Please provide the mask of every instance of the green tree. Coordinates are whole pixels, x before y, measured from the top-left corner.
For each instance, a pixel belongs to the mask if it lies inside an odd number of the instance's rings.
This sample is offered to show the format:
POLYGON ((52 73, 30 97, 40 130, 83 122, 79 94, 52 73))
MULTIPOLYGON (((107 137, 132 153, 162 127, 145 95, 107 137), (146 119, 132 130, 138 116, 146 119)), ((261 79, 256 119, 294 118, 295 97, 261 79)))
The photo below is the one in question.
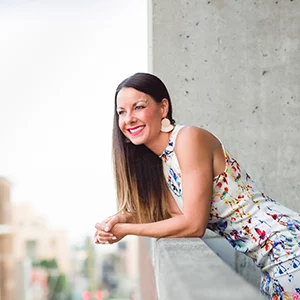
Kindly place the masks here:
POLYGON ((61 273, 57 275, 49 275, 48 280, 48 285, 50 293, 49 294, 49 300, 55 300, 62 299, 66 300, 71 299, 71 295, 70 286, 66 277, 64 274, 61 273))
POLYGON ((42 259, 38 264, 38 266, 46 270, 48 274, 49 300, 71 300, 71 287, 65 274, 61 273, 60 272, 57 263, 55 259, 48 259, 50 260, 42 259))
POLYGON ((41 267, 48 270, 51 269, 58 269, 58 267, 57 263, 55 259, 45 260, 46 259, 42 260, 41 260, 39 264, 40 266, 41 267))

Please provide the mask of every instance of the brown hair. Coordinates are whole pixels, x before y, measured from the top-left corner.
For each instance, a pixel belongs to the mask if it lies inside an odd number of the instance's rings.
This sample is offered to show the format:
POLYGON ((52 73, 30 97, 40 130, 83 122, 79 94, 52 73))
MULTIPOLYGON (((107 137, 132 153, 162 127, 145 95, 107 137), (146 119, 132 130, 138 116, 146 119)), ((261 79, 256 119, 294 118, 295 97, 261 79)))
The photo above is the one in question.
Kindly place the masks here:
POLYGON ((117 103, 117 96, 120 90, 125 87, 130 87, 149 95, 157 102, 161 102, 165 97, 169 102, 169 109, 167 117, 173 125, 175 122, 172 116, 172 107, 170 97, 166 87, 162 81, 154 75, 147 73, 136 73, 120 83, 116 90, 115 97, 115 105, 113 130, 112 156, 117 195, 117 203, 119 211, 129 212, 133 213, 137 222, 141 223, 159 221, 170 217, 167 208, 167 185, 164 177, 161 159, 144 145, 135 145, 131 143, 126 143, 125 138, 118 125, 118 115, 116 111, 117 103))

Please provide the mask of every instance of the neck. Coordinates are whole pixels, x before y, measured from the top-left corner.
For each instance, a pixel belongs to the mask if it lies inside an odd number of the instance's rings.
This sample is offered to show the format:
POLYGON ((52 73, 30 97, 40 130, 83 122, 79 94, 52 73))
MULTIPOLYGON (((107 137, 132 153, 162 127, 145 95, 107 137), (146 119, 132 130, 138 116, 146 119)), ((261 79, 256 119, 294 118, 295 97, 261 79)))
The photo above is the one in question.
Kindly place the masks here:
POLYGON ((171 135, 172 134, 172 130, 171 132, 160 132, 160 134, 158 138, 155 141, 145 144, 145 146, 158 156, 159 156, 163 153, 167 146, 171 135))

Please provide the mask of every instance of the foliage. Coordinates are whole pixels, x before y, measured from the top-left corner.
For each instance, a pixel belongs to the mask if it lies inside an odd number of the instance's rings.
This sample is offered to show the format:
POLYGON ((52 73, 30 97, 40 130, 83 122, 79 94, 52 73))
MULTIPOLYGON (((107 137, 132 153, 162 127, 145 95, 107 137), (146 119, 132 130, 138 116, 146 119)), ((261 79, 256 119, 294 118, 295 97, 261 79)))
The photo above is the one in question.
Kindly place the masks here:
POLYGON ((67 278, 65 274, 61 273, 60 272, 57 264, 56 259, 50 259, 48 260, 44 259, 40 261, 35 265, 45 269, 48 273, 48 280, 49 296, 49 300, 71 300, 71 288, 67 278))
POLYGON ((47 270, 52 269, 58 269, 58 265, 57 264, 56 259, 44 260, 46 259, 42 260, 39 263, 40 267, 47 269, 47 270))
POLYGON ((49 275, 48 279, 49 295, 49 300, 53 300, 62 299, 67 300, 71 299, 71 295, 70 286, 65 275, 61 273, 62 274, 54 275, 49 275))

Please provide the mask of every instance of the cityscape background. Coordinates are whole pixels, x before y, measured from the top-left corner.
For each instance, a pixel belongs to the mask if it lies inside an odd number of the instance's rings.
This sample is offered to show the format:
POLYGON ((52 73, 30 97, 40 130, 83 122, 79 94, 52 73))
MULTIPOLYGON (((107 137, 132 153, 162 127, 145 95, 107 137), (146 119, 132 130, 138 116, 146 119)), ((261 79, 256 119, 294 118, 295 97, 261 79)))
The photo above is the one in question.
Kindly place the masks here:
POLYGON ((113 246, 97 246, 93 245, 94 224, 117 211, 111 164, 111 141, 114 94, 116 86, 125 78, 136 72, 147 71, 147 0, 112 1, 96 0, 55 0, 28 1, 13 0, 0 3, 0 199, 0 299, 11 300, 58 299, 118 299, 138 299, 141 285, 138 260, 142 242, 133 237, 126 237, 124 241, 113 246))

